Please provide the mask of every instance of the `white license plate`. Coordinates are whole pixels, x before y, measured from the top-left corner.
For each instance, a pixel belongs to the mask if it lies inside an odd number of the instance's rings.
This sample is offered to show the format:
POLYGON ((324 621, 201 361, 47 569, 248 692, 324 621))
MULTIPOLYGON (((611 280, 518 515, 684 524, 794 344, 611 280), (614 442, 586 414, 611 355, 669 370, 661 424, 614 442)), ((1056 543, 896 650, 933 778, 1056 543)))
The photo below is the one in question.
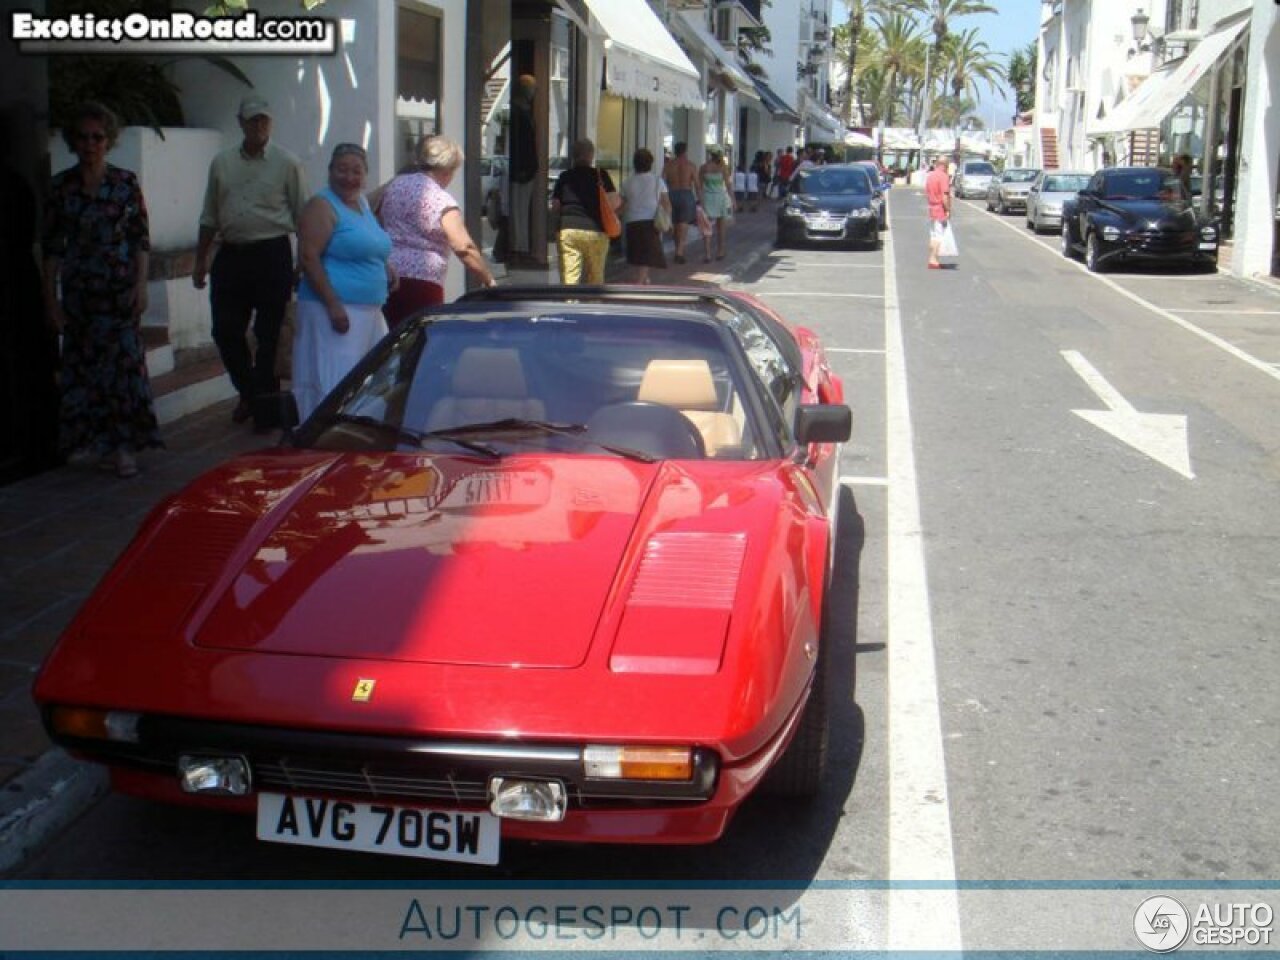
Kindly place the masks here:
POLYGON ((257 838, 264 841, 470 863, 497 864, 499 859, 500 820, 487 812, 449 810, 445 811, 417 807, 261 793, 258 798, 257 838))
POLYGON ((842 220, 830 218, 811 218, 806 221, 808 228, 813 230, 839 232, 843 229, 844 225, 842 220))
POLYGON ((1210 242, 1200 242, 1199 245, 1199 249, 1203 251, 1211 251, 1216 249, 1217 247, 1216 243, 1210 242))

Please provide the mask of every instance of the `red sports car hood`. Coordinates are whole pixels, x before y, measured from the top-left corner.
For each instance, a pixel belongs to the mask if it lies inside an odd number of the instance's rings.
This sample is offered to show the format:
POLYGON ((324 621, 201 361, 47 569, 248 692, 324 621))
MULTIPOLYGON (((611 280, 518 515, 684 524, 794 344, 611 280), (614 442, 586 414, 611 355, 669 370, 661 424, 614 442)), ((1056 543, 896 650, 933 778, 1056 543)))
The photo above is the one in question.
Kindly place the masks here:
POLYGON ((482 665, 572 667, 582 663, 647 492, 661 472, 661 466, 595 457, 520 457, 489 463, 469 459, 392 454, 302 455, 245 457, 208 476, 173 502, 153 529, 146 532, 125 578, 137 584, 159 575, 184 597, 184 611, 148 611, 164 619, 178 612, 196 646, 313 656, 482 665), (190 581, 184 592, 174 580, 190 581))

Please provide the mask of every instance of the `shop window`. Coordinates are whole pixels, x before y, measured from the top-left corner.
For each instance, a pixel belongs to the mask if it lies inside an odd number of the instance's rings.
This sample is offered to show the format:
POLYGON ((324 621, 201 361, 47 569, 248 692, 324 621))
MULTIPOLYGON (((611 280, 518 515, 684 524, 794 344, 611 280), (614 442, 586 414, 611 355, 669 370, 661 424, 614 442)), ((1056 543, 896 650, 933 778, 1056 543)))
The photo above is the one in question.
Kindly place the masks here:
POLYGON ((440 133, 439 105, 441 85, 441 19, 419 9, 401 6, 397 9, 396 68, 396 168, 401 169, 413 162, 415 145, 421 136, 440 133))

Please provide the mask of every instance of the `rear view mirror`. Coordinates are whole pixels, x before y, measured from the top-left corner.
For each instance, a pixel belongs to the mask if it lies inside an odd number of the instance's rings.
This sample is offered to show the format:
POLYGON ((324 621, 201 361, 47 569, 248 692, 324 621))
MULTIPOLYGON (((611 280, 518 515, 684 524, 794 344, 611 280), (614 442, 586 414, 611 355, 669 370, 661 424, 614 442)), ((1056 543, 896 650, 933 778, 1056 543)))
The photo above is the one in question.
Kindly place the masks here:
POLYGON ((801 406, 796 410, 794 432, 797 442, 803 445, 813 443, 844 443, 850 438, 852 429, 851 409, 847 405, 815 404, 801 406))

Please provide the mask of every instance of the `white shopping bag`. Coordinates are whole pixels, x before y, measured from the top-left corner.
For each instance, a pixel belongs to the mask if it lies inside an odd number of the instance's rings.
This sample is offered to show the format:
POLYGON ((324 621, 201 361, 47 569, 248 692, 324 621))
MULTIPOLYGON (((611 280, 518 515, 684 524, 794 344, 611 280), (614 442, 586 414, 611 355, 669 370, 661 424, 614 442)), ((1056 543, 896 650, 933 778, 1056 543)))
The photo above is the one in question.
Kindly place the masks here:
POLYGON ((958 257, 959 254, 957 241, 952 227, 950 221, 947 221, 942 236, 939 247, 939 256, 944 257, 958 257))

